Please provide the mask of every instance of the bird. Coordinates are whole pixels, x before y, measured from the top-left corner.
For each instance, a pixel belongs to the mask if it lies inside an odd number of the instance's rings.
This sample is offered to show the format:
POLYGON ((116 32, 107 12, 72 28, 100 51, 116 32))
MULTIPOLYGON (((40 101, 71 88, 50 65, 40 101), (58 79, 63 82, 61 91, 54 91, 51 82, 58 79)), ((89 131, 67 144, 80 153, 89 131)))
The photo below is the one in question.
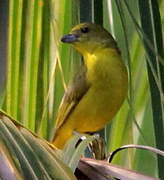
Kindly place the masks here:
POLYGON ((62 99, 57 115, 55 129, 55 134, 52 141, 53 145, 60 149, 63 149, 68 140, 73 136, 74 132, 83 133, 93 133, 104 128, 107 123, 110 122, 119 110, 125 99, 127 95, 128 89, 128 74, 127 69, 122 59, 121 53, 119 49, 115 40, 109 32, 100 25, 88 22, 79 24, 72 28, 69 34, 64 35, 60 40, 64 43, 71 44, 75 50, 77 50, 82 56, 82 61, 81 66, 72 79, 68 85, 67 89, 62 99))

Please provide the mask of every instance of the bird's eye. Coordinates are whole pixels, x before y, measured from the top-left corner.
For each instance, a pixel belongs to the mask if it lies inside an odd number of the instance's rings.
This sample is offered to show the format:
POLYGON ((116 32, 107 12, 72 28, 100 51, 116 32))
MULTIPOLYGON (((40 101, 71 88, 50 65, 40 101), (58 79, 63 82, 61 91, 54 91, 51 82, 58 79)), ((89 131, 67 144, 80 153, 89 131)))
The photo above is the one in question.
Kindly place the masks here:
POLYGON ((83 27, 82 29, 81 27, 81 32, 84 33, 88 33, 89 32, 89 28, 87 27, 83 27))

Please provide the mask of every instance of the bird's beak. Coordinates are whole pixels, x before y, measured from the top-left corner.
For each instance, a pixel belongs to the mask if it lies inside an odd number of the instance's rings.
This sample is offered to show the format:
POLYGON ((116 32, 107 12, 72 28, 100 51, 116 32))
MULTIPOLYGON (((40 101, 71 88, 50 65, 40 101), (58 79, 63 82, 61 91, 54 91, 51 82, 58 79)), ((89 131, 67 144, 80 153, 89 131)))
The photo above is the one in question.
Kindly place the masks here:
POLYGON ((72 43, 78 41, 78 36, 74 34, 66 34, 68 35, 64 35, 61 39, 62 42, 67 43, 72 43))

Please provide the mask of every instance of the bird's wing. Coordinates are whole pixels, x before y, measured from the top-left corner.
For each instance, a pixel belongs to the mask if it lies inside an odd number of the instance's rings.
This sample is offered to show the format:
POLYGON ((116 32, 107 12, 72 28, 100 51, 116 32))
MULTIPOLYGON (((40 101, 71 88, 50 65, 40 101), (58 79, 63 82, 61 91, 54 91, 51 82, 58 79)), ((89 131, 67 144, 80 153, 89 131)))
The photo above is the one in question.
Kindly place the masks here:
POLYGON ((64 95, 60 105, 59 108, 58 115, 57 113, 56 126, 56 132, 62 125, 67 119, 70 114, 74 109, 77 104, 78 104, 80 100, 83 96, 88 90, 90 86, 90 85, 86 80, 86 70, 84 66, 81 69, 81 71, 77 73, 74 77, 73 81, 68 85, 68 88, 64 95))

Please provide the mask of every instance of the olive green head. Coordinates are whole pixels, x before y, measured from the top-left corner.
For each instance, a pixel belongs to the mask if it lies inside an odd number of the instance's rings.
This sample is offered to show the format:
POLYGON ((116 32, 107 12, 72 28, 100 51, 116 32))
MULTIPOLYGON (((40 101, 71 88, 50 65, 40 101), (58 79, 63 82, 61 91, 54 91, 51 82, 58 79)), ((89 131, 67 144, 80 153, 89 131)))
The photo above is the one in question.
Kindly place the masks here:
POLYGON ((91 23, 84 23, 77 25, 71 30, 69 34, 65 35, 61 38, 61 41, 65 43, 69 43, 71 44, 81 53, 87 52, 92 53, 95 49, 100 48, 108 47, 111 48, 117 48, 116 43, 112 36, 111 36, 109 32, 108 32, 103 28, 99 25, 91 23))

